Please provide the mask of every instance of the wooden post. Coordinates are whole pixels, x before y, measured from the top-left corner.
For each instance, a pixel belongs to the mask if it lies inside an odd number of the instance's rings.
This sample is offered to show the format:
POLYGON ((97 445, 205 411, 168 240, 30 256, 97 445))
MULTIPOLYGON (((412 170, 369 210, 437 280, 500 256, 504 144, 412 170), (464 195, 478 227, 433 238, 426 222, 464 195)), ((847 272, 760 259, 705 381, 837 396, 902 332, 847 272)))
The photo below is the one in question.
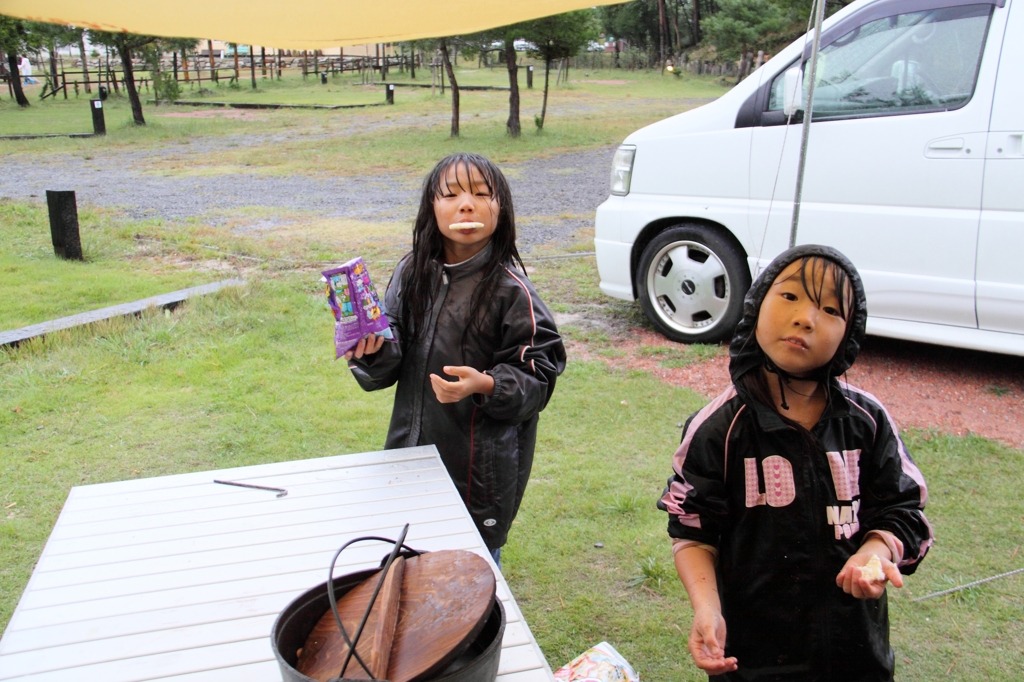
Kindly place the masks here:
POLYGON ((534 67, 535 66, 531 65, 527 67, 527 88, 532 90, 533 86, 533 79, 534 67))
POLYGON ((390 105, 394 105, 394 84, 387 84, 385 89, 386 93, 386 104, 390 105))
POLYGON ((215 66, 213 48, 212 44, 212 40, 208 40, 208 53, 210 65, 211 75, 211 79, 215 66))
POLYGON ((308 75, 307 52, 305 49, 303 52, 302 70, 303 68, 303 78, 305 79, 308 75))
POLYGON ((98 99, 92 99, 90 102, 90 107, 92 114, 92 118, 95 135, 106 135, 105 121, 102 100, 98 99))
POLYGON ((55 254, 61 258, 71 260, 83 260, 75 195, 75 191, 60 191, 46 190, 52 241, 55 254))
POLYGON ((261 45, 261 67, 262 77, 266 78, 267 74, 266 67, 266 56, 265 47, 261 45))
POLYGON ((257 88, 255 73, 255 58, 254 49, 251 44, 249 47, 250 68, 251 76, 251 84, 253 90, 257 88))
POLYGON ((277 79, 281 81, 282 75, 282 56, 280 48, 275 48, 276 52, 277 72, 277 79))

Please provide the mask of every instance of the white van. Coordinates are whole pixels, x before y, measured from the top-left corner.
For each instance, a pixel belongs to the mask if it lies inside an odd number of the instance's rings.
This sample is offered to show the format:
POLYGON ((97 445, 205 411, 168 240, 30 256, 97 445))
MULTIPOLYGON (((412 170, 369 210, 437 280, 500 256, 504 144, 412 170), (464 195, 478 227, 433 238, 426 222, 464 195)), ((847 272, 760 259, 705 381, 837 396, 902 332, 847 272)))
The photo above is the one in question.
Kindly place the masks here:
MULTIPOLYGON (((867 286, 870 334, 1020 355, 1024 352, 1024 0, 858 0, 824 22, 797 242, 836 246, 856 264, 867 286)), ((799 39, 714 103, 650 125, 630 135, 614 156, 610 197, 597 210, 595 246, 603 293, 627 300, 639 299, 648 318, 666 337, 685 342, 713 342, 730 336, 752 277, 788 244, 801 136, 802 111, 789 118, 783 111, 785 71, 809 63, 810 40, 799 39)))

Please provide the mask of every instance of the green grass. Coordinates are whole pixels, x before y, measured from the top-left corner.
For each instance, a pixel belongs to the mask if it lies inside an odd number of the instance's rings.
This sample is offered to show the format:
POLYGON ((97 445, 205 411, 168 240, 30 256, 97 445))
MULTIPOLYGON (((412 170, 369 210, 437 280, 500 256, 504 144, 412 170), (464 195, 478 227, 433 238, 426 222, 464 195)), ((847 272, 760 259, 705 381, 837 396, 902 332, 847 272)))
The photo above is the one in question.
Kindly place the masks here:
MULTIPOLYGON (((0 328, 144 296, 150 287, 178 287, 241 273, 250 285, 192 301, 178 309, 58 333, 0 352, 0 625, 6 627, 71 486, 377 449, 384 439, 393 392, 363 393, 333 356, 331 326, 318 281, 318 266, 363 254, 379 282, 408 243, 408 225, 330 220, 290 212, 291 225, 253 238, 232 233, 230 227, 264 215, 265 209, 231 211, 227 228, 211 229, 202 220, 129 222, 113 211, 80 211, 87 264, 54 261, 42 203, 0 202, 0 280, 5 295, 0 328)), ((552 668, 563 664, 594 643, 607 639, 649 680, 703 680, 685 650, 691 615, 681 586, 673 573, 664 515, 655 509, 684 420, 705 401, 692 392, 663 384, 650 374, 572 358, 541 423, 533 475, 503 558, 509 582, 552 668)), ((459 147, 480 151, 505 164, 563 150, 614 144, 636 127, 691 106, 681 100, 718 95, 724 89, 710 81, 621 71, 577 71, 571 79, 630 79, 628 86, 576 83, 553 89, 551 98, 572 115, 553 114, 540 136, 527 124, 539 105, 539 90, 524 91, 524 136, 517 142, 504 137, 505 93, 464 93, 464 139, 447 141, 448 100, 401 88, 395 106, 340 112, 271 111, 252 120, 165 118, 156 114, 194 110, 146 107, 149 127, 127 126, 127 104, 109 100, 107 138, 0 143, 4 152, 48 160, 68 153, 87 156, 109 149, 153 148, 209 136, 285 133, 285 139, 162 164, 161 172, 420 173, 443 153, 459 147), (351 122, 367 123, 353 138, 351 122)), ((916 605, 910 599, 1017 567, 1024 563, 1024 453, 980 439, 911 431, 906 441, 932 488, 928 511, 938 539, 929 557, 903 590, 889 591, 898 680, 1015 680, 1024 665, 1024 578, 1017 576, 916 605)), ((553 309, 574 319, 562 328, 567 337, 608 358, 623 356, 616 342, 645 323, 636 306, 600 295, 592 256, 560 260, 529 260, 532 280, 553 309)), ((20 133, 88 123, 85 101, 45 101, 23 112, 1 99, 0 130, 20 133)), ((287 82, 255 93, 231 89, 225 97, 356 97, 340 87, 287 82)), ((643 346, 638 351, 666 366, 695 362, 722 351, 716 347, 643 346)), ((499 83, 505 72, 465 70, 464 80, 499 83)), ((590 250, 586 230, 569 251, 590 250)), ((567 251, 540 247, 534 256, 567 251)))
MULTIPOLYGON (((159 313, 54 335, 0 355, 0 432, 4 433, 2 464, 4 518, 0 523, 0 624, 7 622, 71 486, 375 449, 383 443, 392 392, 362 393, 331 353, 331 325, 315 276, 307 271, 261 278, 245 289, 204 297, 168 314, 159 313)), ((704 402, 692 392, 664 385, 644 372, 610 370, 602 363, 571 362, 542 420, 534 472, 504 556, 507 577, 552 667, 562 664, 602 638, 611 642, 650 680, 702 680, 684 652, 690 617, 683 590, 672 574, 664 515, 654 508, 679 437, 677 424, 704 402)), ((911 433, 908 442, 933 490, 928 513, 940 539, 919 572, 892 598, 893 642, 898 653, 900 679, 934 680, 953 664, 956 679, 1011 679, 1024 663, 1024 633, 1019 618, 1024 586, 1018 577, 978 588, 968 602, 951 598, 911 605, 910 598, 948 587, 950 579, 973 579, 1007 570, 1021 541, 1020 526, 1024 505, 1015 493, 1024 481, 1024 454, 981 439, 911 433)))
MULTIPOLYGON (((541 109, 542 89, 535 75, 535 89, 525 89, 525 76, 520 73, 522 138, 515 140, 505 134, 509 93, 500 91, 466 92, 461 95, 461 138, 449 140, 450 96, 418 88, 397 88, 395 106, 330 111, 284 110, 246 112, 246 119, 228 118, 229 110, 145 105, 146 127, 133 126, 126 97, 113 95, 105 104, 108 133, 104 138, 0 141, 5 153, 73 153, 87 158, 108 149, 151 147, 209 136, 274 134, 275 138, 264 143, 201 153, 191 152, 166 161, 153 171, 198 175, 237 172, 354 174, 397 171, 419 176, 442 156, 458 149, 483 153, 499 163, 512 163, 567 151, 615 145, 633 130, 721 95, 727 88, 705 77, 671 78, 627 69, 572 73, 571 80, 627 80, 625 85, 573 82, 550 89, 548 118, 543 132, 537 132, 532 119, 541 109)), ((239 88, 202 84, 210 101, 243 101, 292 104, 350 104, 382 101, 383 87, 354 85, 355 76, 334 77, 327 86, 293 72, 280 82, 260 79, 254 92, 244 78, 239 88)), ((83 93, 80 99, 38 101, 33 95, 31 108, 22 110, 8 98, 0 98, 0 129, 6 134, 92 131, 87 99, 83 93)), ((469 84, 508 85, 504 69, 459 68, 457 77, 469 84)), ((184 87, 182 99, 199 99, 199 89, 184 87)), ((392 73, 391 81, 409 82, 407 75, 392 73)), ((429 82, 429 71, 419 71, 417 82, 429 82)))
POLYGON ((44 206, 0 201, 0 225, 4 230, 3 247, 0 251, 0 288, 4 293, 4 304, 0 309, 0 330, 8 330, 115 304, 128 302, 224 278, 216 273, 189 268, 187 263, 177 267, 161 264, 146 264, 147 260, 132 232, 112 224, 106 216, 85 209, 79 214, 85 262, 61 260, 54 255, 44 206))

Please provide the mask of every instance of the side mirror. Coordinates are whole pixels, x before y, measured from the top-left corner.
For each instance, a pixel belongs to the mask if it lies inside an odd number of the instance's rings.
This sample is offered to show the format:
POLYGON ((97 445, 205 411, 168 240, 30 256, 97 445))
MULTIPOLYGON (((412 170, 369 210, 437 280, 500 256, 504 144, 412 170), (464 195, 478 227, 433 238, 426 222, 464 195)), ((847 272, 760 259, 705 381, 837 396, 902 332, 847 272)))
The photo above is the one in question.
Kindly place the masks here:
POLYGON ((791 68, 785 72, 783 85, 784 89, 783 112, 786 116, 790 116, 803 109, 803 82, 802 65, 798 65, 791 68))

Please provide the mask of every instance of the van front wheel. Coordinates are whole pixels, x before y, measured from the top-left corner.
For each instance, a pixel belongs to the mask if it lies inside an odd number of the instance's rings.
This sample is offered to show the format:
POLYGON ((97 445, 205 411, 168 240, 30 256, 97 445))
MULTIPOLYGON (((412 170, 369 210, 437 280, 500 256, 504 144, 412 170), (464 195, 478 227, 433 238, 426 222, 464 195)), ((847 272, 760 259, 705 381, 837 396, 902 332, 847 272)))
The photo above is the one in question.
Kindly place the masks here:
POLYGON ((670 228, 657 235, 644 249, 636 275, 636 287, 644 313, 658 330, 672 340, 685 343, 715 343, 729 337, 740 319, 743 299, 750 285, 749 269, 737 249, 709 229, 701 226, 682 225, 670 228))

